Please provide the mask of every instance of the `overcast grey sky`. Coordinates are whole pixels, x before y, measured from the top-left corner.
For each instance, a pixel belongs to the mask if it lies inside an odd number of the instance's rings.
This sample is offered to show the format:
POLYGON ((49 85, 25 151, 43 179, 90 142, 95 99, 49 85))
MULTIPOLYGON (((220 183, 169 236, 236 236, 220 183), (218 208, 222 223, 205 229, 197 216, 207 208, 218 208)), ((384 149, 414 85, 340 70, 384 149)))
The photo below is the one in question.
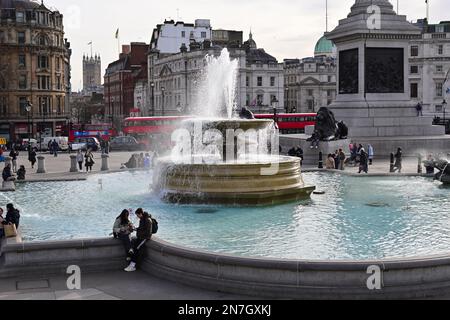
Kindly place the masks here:
MULTIPOLYGON (((93 41, 93 50, 101 55, 103 73, 108 64, 118 58, 118 52, 115 31, 120 28, 120 39, 123 44, 136 41, 149 43, 153 28, 167 18, 179 19, 185 22, 192 22, 196 19, 210 19, 214 28, 242 30, 246 39, 251 27, 258 46, 264 49, 281 61, 285 58, 300 58, 313 55, 315 43, 325 32, 325 0, 192 0, 188 1, 174 0, 130 0, 126 1, 116 0, 44 0, 45 4, 62 12, 65 16, 65 26, 66 36, 71 43, 73 51, 72 60, 72 89, 77 90, 81 87, 82 73, 82 55, 91 51, 88 42, 93 41)), ((338 25, 338 20, 346 17, 354 0, 329 0, 329 30, 338 25)), ((400 13, 406 15, 410 21, 427 16, 425 0, 400 0, 400 13)), ((450 19, 449 0, 430 0, 430 19, 432 23, 450 19)), ((396 6, 397 1, 390 1, 396 6)))

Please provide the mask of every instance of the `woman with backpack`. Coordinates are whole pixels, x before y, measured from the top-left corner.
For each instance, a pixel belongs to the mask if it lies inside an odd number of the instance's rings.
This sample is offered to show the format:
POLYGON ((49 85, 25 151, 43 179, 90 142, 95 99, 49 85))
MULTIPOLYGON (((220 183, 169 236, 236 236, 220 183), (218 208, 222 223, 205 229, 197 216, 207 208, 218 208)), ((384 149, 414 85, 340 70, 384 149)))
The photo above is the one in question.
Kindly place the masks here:
POLYGON ((157 225, 156 220, 153 220, 152 216, 145 212, 140 208, 136 210, 136 215, 139 219, 139 226, 136 230, 137 234, 137 237, 132 239, 132 244, 131 261, 129 265, 125 270, 127 272, 132 272, 136 271, 136 265, 138 261, 141 250, 145 245, 147 241, 151 240, 152 234, 155 233, 153 229, 153 224, 157 225))

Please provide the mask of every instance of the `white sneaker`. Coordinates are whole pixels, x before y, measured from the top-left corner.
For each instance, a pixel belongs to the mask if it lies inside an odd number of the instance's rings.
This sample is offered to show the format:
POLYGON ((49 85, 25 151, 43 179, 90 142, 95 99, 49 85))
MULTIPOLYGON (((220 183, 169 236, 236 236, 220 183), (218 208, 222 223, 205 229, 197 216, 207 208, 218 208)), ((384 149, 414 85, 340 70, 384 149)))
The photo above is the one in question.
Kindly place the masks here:
POLYGON ((134 272, 136 271, 136 267, 134 263, 130 263, 130 264, 126 269, 125 267, 124 271, 129 272, 134 272))

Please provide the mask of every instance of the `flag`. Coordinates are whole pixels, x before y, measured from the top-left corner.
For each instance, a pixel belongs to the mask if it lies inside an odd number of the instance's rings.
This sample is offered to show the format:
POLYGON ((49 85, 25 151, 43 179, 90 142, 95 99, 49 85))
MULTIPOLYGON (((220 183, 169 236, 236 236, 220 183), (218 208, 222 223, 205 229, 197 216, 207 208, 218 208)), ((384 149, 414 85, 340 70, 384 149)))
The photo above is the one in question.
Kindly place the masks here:
POLYGON ((92 41, 88 43, 88 45, 92 45, 92 41))
POLYGON ((115 34, 115 38, 118 39, 119 37, 119 28, 118 28, 115 34))

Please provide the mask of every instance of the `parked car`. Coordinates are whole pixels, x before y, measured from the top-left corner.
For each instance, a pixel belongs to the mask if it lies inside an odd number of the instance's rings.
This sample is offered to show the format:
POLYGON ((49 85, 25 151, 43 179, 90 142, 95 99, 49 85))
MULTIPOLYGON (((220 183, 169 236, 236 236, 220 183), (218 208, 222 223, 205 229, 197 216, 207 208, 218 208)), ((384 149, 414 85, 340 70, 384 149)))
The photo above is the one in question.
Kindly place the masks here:
POLYGON ((52 141, 56 140, 59 146, 59 151, 68 151, 69 149, 68 137, 44 137, 40 145, 41 151, 45 152, 48 151, 49 151, 49 142, 52 141))
POLYGON ((120 136, 122 137, 117 137, 113 139, 110 143, 110 151, 143 151, 146 149, 145 145, 138 142, 134 137, 126 136, 120 136))
POLYGON ((23 139, 21 140, 14 145, 15 149, 19 151, 28 151, 29 145, 30 143, 32 148, 38 147, 38 141, 35 139, 23 139))
POLYGON ((100 150, 101 148, 100 144, 97 138, 93 138, 87 137, 89 138, 76 138, 72 144, 70 146, 71 150, 74 151, 80 150, 85 151, 89 149, 90 149, 95 152, 96 151, 100 150))

